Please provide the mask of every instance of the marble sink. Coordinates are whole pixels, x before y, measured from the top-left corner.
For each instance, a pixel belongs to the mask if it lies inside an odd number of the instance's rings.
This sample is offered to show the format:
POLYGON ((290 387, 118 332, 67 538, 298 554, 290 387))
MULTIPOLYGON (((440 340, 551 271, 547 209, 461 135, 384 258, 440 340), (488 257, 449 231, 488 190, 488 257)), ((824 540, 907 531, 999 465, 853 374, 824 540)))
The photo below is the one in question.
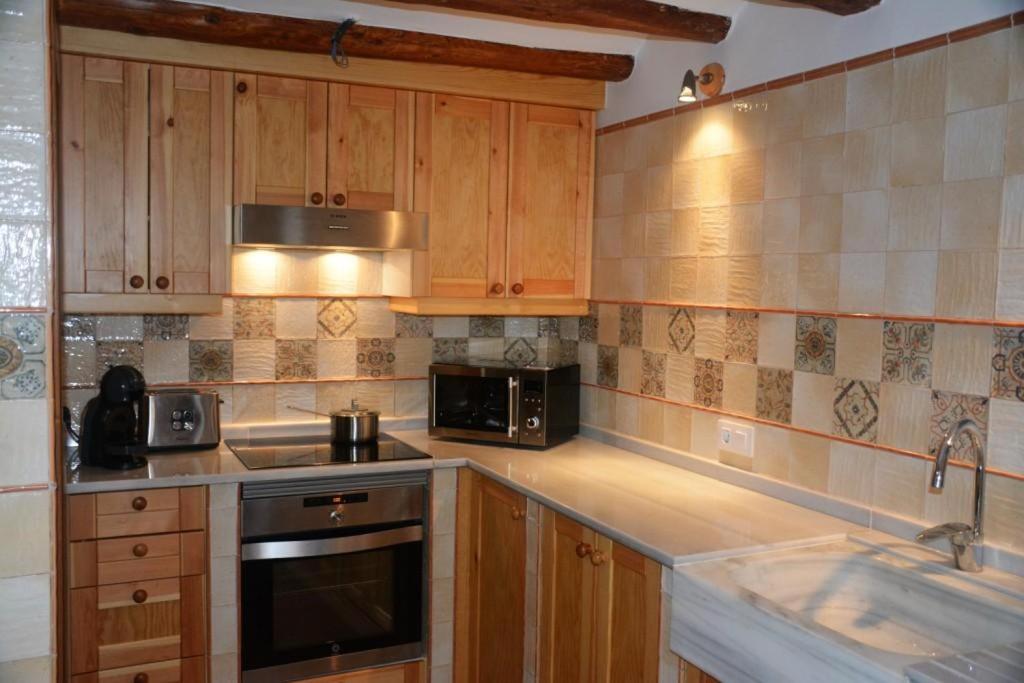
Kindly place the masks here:
POLYGON ((906 667, 935 658, 996 647, 1024 640, 1024 594, 1013 583, 955 571, 936 561, 939 557, 907 545, 902 552, 852 539, 812 546, 777 550, 677 567, 674 575, 672 641, 674 651, 726 681, 903 681, 906 667))

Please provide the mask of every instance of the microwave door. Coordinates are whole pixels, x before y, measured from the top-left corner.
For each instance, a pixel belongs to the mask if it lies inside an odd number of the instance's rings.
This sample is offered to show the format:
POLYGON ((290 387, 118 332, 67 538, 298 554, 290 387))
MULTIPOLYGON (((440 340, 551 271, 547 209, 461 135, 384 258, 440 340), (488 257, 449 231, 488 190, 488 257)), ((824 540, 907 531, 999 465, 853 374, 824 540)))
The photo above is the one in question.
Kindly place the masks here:
POLYGON ((518 395, 519 383, 517 377, 506 372, 483 372, 474 367, 474 373, 437 371, 432 373, 430 391, 431 433, 435 435, 474 439, 507 443, 516 443, 518 438, 518 395))

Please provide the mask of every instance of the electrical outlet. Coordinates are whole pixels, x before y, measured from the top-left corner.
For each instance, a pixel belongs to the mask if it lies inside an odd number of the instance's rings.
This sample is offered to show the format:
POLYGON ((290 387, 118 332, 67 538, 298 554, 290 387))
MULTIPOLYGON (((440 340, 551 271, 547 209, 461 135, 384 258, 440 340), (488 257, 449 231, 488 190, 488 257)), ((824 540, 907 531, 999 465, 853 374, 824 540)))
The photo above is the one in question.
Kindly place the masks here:
POLYGON ((752 426, 720 418, 717 423, 718 431, 718 438, 719 460, 724 463, 748 470, 752 468, 754 432, 752 426))

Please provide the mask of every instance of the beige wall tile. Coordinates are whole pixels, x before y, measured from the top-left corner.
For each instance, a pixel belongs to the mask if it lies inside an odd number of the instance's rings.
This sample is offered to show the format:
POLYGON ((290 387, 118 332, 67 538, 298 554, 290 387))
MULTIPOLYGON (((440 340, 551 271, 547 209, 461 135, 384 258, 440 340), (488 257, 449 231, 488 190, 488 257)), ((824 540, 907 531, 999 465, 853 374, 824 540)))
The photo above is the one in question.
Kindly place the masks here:
POLYGON ((996 248, 999 233, 1003 182, 1001 178, 987 178, 945 184, 943 190, 943 207, 940 245, 942 249, 958 249, 981 250, 996 248))
POLYGON ((621 259, 600 259, 596 258, 593 260, 592 297, 599 299, 620 299, 621 265, 621 259))
POLYGON ((687 407, 664 404, 664 446, 678 450, 688 451, 691 443, 691 420, 692 410, 687 407))
POLYGON ((824 493, 828 487, 830 460, 830 440, 812 435, 797 433, 792 433, 791 440, 792 450, 790 454, 788 480, 797 485, 824 493))
POLYGON ((594 222, 594 258, 600 258, 620 257, 622 248, 623 220, 621 216, 616 217, 596 218, 594 222))
POLYGON ((801 191, 803 195, 816 195, 843 192, 843 172, 844 134, 833 135, 805 140, 802 145, 801 166, 801 191))
POLYGON ((730 208, 728 250, 729 255, 758 255, 762 253, 763 203, 759 201, 745 204, 733 204, 730 208))
POLYGON ((620 307, 616 304, 599 304, 598 309, 598 342, 603 345, 610 346, 619 346, 620 319, 620 307))
POLYGON ((844 184, 843 188, 846 192, 888 188, 890 168, 890 126, 854 131, 846 134, 844 156, 844 184))
POLYGON ((393 416, 395 407, 395 382, 385 381, 375 381, 371 382, 352 382, 355 396, 362 408, 379 411, 382 417, 393 416))
POLYGON ((733 153, 733 110, 731 106, 722 105, 705 108, 701 110, 701 123, 697 136, 697 142, 700 155, 705 158, 733 153))
POLYGON ((700 212, 700 235, 698 245, 698 255, 703 256, 725 256, 728 252, 728 247, 730 212, 730 207, 725 206, 702 208, 700 212))
POLYGON ((666 398, 673 401, 682 402, 692 402, 694 397, 694 356, 690 354, 684 355, 668 354, 666 360, 666 398))
POLYGON ((701 162, 697 160, 688 160, 673 164, 673 175, 672 206, 677 209, 701 206, 701 162))
POLYGON ((0 680, 22 683, 51 683, 54 679, 54 660, 51 655, 4 662, 0 662, 0 680))
POLYGON ((360 338, 386 338, 395 336, 395 315, 389 308, 388 299, 358 299, 357 306, 356 336, 360 338))
POLYGON ((700 410, 692 410, 691 415, 691 442, 689 450, 692 454, 708 459, 718 460, 717 436, 717 415, 700 410))
POLYGON ((674 161, 677 162, 697 159, 700 155, 699 142, 699 135, 702 125, 702 110, 696 110, 677 115, 672 118, 674 130, 674 161))
POLYGON ((697 259, 693 257, 671 258, 670 265, 669 297, 672 301, 681 302, 694 302, 696 295, 697 259))
POLYGON ((700 208, 695 208, 673 210, 671 220, 671 240, 670 251, 673 256, 695 256, 698 252, 700 225, 700 208))
POLYGON ((888 250, 899 251, 934 250, 939 248, 942 207, 942 184, 911 187, 891 188, 889 195, 889 225, 888 250))
POLYGON ((275 337, 282 339, 305 339, 316 338, 317 304, 316 299, 279 299, 275 301, 276 318, 275 337))
POLYGON ((225 296, 222 300, 222 313, 218 315, 194 315, 189 318, 189 337, 193 340, 224 340, 233 338, 233 319, 234 299, 225 296))
POLYGON ((630 436, 638 436, 639 426, 639 399, 637 397, 620 394, 617 397, 615 405, 615 430, 630 436))
POLYGON ((930 316, 934 313, 936 286, 937 252, 889 252, 886 257, 886 266, 884 312, 893 314, 930 316))
POLYGON ((723 305, 727 302, 728 292, 728 273, 729 259, 725 257, 700 257, 697 264, 696 298, 699 303, 712 305, 717 304, 723 305))
POLYGON ((620 260, 620 275, 617 298, 634 301, 643 299, 645 282, 644 275, 645 258, 628 258, 620 260))
POLYGON ((770 199, 792 197, 798 197, 801 193, 802 161, 802 143, 797 141, 773 145, 766 149, 765 176, 765 197, 770 199))
POLYGON ((1018 550, 1024 547, 1024 482, 1002 477, 992 477, 987 484, 986 493, 986 506, 985 531, 987 541, 1007 546, 1018 550))
POLYGON ((986 396, 989 395, 991 376, 991 362, 993 351, 993 331, 991 327, 984 326, 938 323, 935 327, 933 346, 932 387, 939 390, 986 396))
POLYGON ((672 211, 660 211, 658 212, 650 212, 645 215, 644 230, 644 256, 651 257, 662 257, 671 255, 672 239, 672 211))
POLYGON ((881 63, 847 72, 846 111, 846 127, 848 131, 890 124, 892 109, 894 69, 892 61, 888 60, 881 63))
POLYGON ((639 399, 639 438, 660 444, 664 441, 665 425, 665 404, 659 401, 647 399, 639 399))
POLYGON ((1017 174, 1024 173, 1024 102, 1013 102, 1007 106, 1007 126, 1005 140, 1005 174, 1017 174))
POLYGON ((839 288, 838 297, 838 310, 844 312, 873 313, 881 313, 884 306, 885 272, 886 255, 882 253, 845 253, 840 256, 839 288))
POLYGON ((619 173, 599 177, 595 180, 595 217, 603 217, 621 215, 623 210, 624 175, 619 173))
POLYGON ((1016 249, 1008 249, 1000 252, 999 259, 999 268, 996 305, 996 319, 1017 321, 1024 320, 1024 250, 1016 249))
POLYGON ((731 156, 718 156, 706 159, 701 163, 700 184, 700 203, 702 207, 727 205, 730 201, 731 179, 731 156))
POLYGON ((725 345, 725 331, 726 311, 717 309, 697 309, 695 323, 695 331, 694 354, 698 357, 720 361, 724 359, 725 345))
POLYGON ((641 257, 645 255, 646 214, 642 213, 631 213, 623 216, 622 229, 623 229, 622 250, 618 256, 625 258, 634 257, 641 257))
POLYGON ((760 93, 732 101, 731 107, 733 111, 733 147, 736 152, 765 147, 767 128, 767 93, 760 93))
POLYGON ((1024 100, 1024 25, 1018 25, 1013 28, 1010 39, 1009 76, 1010 83, 1009 90, 1009 100, 1024 100))
POLYGON ((816 254, 800 255, 798 259, 798 273, 797 280, 798 286, 797 307, 804 310, 813 310, 832 311, 837 308, 838 296, 839 255, 834 254, 816 254))
POLYGON ((669 299, 671 272, 671 258, 648 258, 644 260, 642 300, 663 301, 669 299))
POLYGON ((996 252, 940 251, 937 277, 936 316, 991 319, 994 311, 998 261, 996 252))
POLYGON ((924 519, 933 524, 947 523, 951 520, 960 520, 967 521, 972 520, 974 475, 973 471, 963 468, 948 467, 944 487, 941 491, 928 489, 924 497, 924 519))
POLYGON ((756 415, 757 369, 757 365, 727 362, 724 364, 723 381, 723 409, 732 411, 751 416, 756 415))
POLYGON ((598 136, 595 151, 595 167, 597 177, 616 173, 621 173, 624 169, 624 155, 625 131, 617 131, 612 133, 598 136))
POLYGON ((275 340, 234 340, 233 376, 235 380, 275 380, 276 346, 275 340))
POLYGON ((843 194, 830 194, 828 195, 807 196, 801 197, 800 211, 799 252, 803 254, 836 252, 840 250, 843 216, 843 194))
MULTIPOLYGON (((432 356, 432 340, 428 338, 397 338, 395 342, 395 375, 400 376, 426 376, 432 356)), ((354 370, 355 346, 353 341, 353 346, 349 349, 344 348, 340 349, 346 359, 352 357, 352 361, 345 360, 346 364, 343 369, 349 369, 354 370), (348 366, 349 361, 354 366, 348 366)))
POLYGON ((646 124, 646 165, 651 166, 659 166, 673 163, 674 152, 672 143, 674 134, 674 121, 670 118, 664 118, 646 124))
POLYGON ((0 496, 0 519, 4 519, 5 535, 5 550, 0 556, 0 578, 34 574, 45 574, 49 572, 53 521, 51 517, 53 497, 48 490, 21 492, 9 492, 0 496))
POLYGON ((757 306, 761 298, 761 256, 747 256, 745 257, 732 257, 728 259, 728 282, 727 301, 729 305, 738 306, 757 306))
POLYGON ((356 397, 355 382, 337 382, 333 383, 317 383, 317 411, 328 413, 350 407, 352 399, 356 397))
POLYGON ((758 366, 786 369, 793 369, 794 363, 795 328, 795 316, 790 314, 761 313, 759 317, 758 352, 758 366))
POLYGON ((294 384, 277 384, 275 390, 275 420, 280 421, 306 422, 316 419, 306 411, 316 410, 316 388, 314 383, 296 383, 294 384))
POLYGON ((881 377, 882 321, 877 319, 839 318, 837 322, 836 355, 836 363, 835 372, 836 376, 879 382, 881 377))
POLYGON ((925 453, 927 448, 931 410, 931 391, 926 388, 883 382, 880 387, 878 443, 886 445, 925 453))
POLYGON ((946 94, 946 112, 956 112, 1006 102, 1008 87, 1009 29, 950 44, 948 51, 948 60, 946 94))
POLYGON ((941 116, 945 113, 946 73, 947 47, 941 47, 899 58, 894 60, 893 99, 893 122, 941 116))
POLYGON ((793 406, 792 425, 827 433, 831 431, 833 408, 833 397, 835 380, 833 376, 798 371, 794 373, 793 394, 793 406))
POLYGON ((647 174, 646 169, 640 169, 625 172, 623 179, 623 198, 622 209, 625 214, 643 213, 646 209, 647 174))
POLYGON ((1002 213, 999 244, 1003 247, 1019 248, 1024 247, 1024 175, 1006 177, 1004 181, 1002 213))
POLYGON ((882 190, 869 191, 843 194, 843 207, 841 251, 845 253, 854 252, 877 252, 882 250, 888 241, 888 193, 882 190))
POLYGON ((871 504, 874 489, 875 457, 873 449, 856 445, 833 441, 830 445, 828 482, 827 492, 832 495, 866 504, 871 504))
POLYGON ((762 257, 761 278, 761 305, 766 307, 781 308, 794 308, 796 304, 797 280, 797 263, 798 257, 794 255, 766 255, 762 257))
POLYGON ((665 352, 669 349, 668 330, 669 323, 673 309, 665 306, 644 306, 643 311, 643 349, 661 352, 665 352))
POLYGON ((924 501, 927 479, 927 461, 878 450, 875 454, 876 462, 873 505, 889 512, 918 519, 924 517, 924 501))
POLYGON ((233 389, 232 417, 234 423, 273 422, 276 416, 276 385, 235 385, 233 389))
POLYGON ((989 466, 1017 473, 1024 473, 1024 402, 993 398, 989 405, 988 446, 989 466))
POLYGON ((761 201, 764 197, 765 175, 765 153, 763 149, 735 153, 729 157, 730 177, 729 201, 733 203, 741 203, 761 201))
POLYGON ((665 165, 652 167, 647 170, 646 201, 646 211, 664 211, 672 208, 672 193, 673 171, 671 163, 665 165))
POLYGON ((798 140, 803 136, 803 111, 807 106, 807 100, 805 96, 806 84, 799 84, 771 91, 767 92, 768 121, 767 142, 773 144, 798 140))
POLYGON ((618 359, 618 388, 629 392, 640 393, 642 375, 641 373, 642 353, 641 348, 624 347, 620 347, 618 359))
POLYGON ((936 184, 943 181, 945 124, 945 118, 917 119, 893 125, 891 140, 892 156, 890 174, 890 184, 895 187, 936 184))
POLYGON ((981 109, 961 112, 947 116, 945 145, 944 178, 946 182, 998 176, 1003 174, 1004 143, 1006 128, 1006 105, 1000 105, 981 109))
POLYGON ((628 172, 646 168, 647 164, 647 125, 640 125, 623 130, 623 169, 628 172))
POLYGON ((5 607, 0 613, 0 661, 10 661, 50 655, 54 628, 51 623, 52 597, 52 586, 49 572, 32 575, 0 579, 0 601, 5 607))
POLYGON ((762 240, 762 253, 794 253, 797 249, 800 227, 800 198, 788 198, 765 201, 763 205, 762 240))
POLYGON ((145 376, 148 384, 188 382, 189 378, 189 340, 146 340, 143 344, 143 365, 145 369, 145 376))
POLYGON ((790 456, 793 449, 792 443, 793 431, 768 425, 758 424, 755 428, 754 459, 753 472, 786 482, 789 478, 790 456))
POLYGON ((838 133, 845 130, 846 78, 845 72, 840 74, 811 81, 803 85, 806 92, 802 134, 804 138, 810 138, 838 133))

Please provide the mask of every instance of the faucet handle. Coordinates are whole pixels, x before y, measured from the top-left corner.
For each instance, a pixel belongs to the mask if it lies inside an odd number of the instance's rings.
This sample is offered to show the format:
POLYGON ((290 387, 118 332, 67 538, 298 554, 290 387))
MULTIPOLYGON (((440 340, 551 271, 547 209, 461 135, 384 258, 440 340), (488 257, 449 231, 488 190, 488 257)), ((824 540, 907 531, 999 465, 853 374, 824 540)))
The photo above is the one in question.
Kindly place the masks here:
POLYGON ((925 542, 942 538, 948 538, 952 541, 962 543, 965 545, 970 543, 973 539, 973 531, 970 525, 960 522, 951 522, 929 528, 922 531, 916 535, 917 542, 925 542))

